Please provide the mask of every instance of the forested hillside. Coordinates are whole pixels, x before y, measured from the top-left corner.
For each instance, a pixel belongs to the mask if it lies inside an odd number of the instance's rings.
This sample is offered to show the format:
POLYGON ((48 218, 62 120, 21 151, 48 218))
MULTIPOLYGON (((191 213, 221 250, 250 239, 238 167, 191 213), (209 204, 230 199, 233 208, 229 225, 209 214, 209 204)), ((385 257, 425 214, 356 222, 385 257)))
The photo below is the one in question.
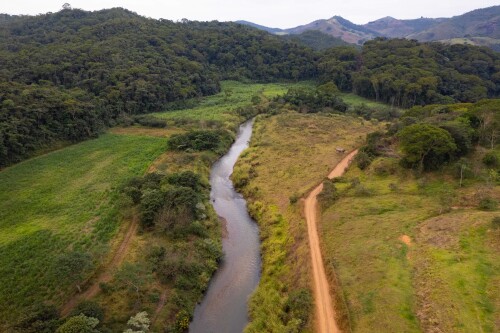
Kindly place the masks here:
POLYGON ((220 90, 219 81, 223 79, 246 79, 265 81, 284 79, 295 80, 312 78, 315 72, 313 52, 307 48, 283 41, 264 32, 231 23, 209 22, 205 23, 184 21, 180 23, 163 20, 148 19, 126 10, 117 8, 95 12, 66 9, 57 13, 28 17, 2 17, 0 28, 0 86, 0 166, 11 164, 56 141, 78 141, 98 134, 101 129, 112 124, 122 115, 161 111, 168 102, 181 102, 190 98, 214 94, 220 90))
POLYGON ((500 93, 500 54, 489 49, 463 45, 445 45, 438 43, 421 43, 414 40, 378 38, 365 43, 361 51, 351 48, 336 48, 325 52, 318 65, 321 80, 325 82, 332 80, 342 91, 352 91, 362 96, 405 108, 417 105, 435 103, 472 102, 485 98, 497 97, 500 93))
MULTIPOLYGON (((12 164, 56 144, 70 143, 96 136, 104 129, 129 116, 180 107, 188 100, 220 92, 219 80, 230 79, 266 82, 284 80, 320 79, 321 83, 334 82, 339 89, 400 107, 409 107, 426 103, 474 102, 483 98, 499 96, 500 90, 500 56, 489 49, 462 45, 447 46, 437 43, 421 43, 414 41, 377 39, 367 42, 361 50, 345 47, 332 48, 319 52, 303 45, 304 41, 287 40, 250 27, 234 23, 153 20, 120 8, 95 12, 69 9, 34 17, 2 15, 0 23, 0 167, 12 164)), ((311 47, 322 48, 333 43, 311 32, 302 36, 311 47)))

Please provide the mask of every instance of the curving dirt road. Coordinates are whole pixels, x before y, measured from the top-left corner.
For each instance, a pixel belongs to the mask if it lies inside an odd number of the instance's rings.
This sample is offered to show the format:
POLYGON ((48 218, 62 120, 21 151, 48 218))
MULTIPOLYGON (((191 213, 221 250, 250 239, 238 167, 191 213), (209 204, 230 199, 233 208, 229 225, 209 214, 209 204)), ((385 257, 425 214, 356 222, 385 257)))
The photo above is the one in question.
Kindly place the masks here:
POLYGON ((138 217, 134 213, 134 217, 128 228, 124 237, 119 247, 116 251, 111 260, 104 269, 103 271, 87 289, 81 293, 74 296, 65 304, 61 310, 61 315, 66 316, 75 308, 77 304, 84 300, 89 300, 98 294, 100 290, 100 283, 105 283, 111 281, 114 271, 123 261, 133 239, 137 232, 138 226, 138 217))
MULTIPOLYGON (((332 303, 328 281, 326 275, 322 257, 317 229, 317 196, 322 190, 323 186, 321 182, 306 198, 304 210, 307 223, 312 264, 314 285, 314 292, 316 308, 316 313, 319 333, 335 333, 340 332, 335 320, 335 314, 332 303)), ((353 158, 359 150, 355 150, 347 155, 342 161, 338 163, 328 176, 329 179, 343 175, 353 158)))

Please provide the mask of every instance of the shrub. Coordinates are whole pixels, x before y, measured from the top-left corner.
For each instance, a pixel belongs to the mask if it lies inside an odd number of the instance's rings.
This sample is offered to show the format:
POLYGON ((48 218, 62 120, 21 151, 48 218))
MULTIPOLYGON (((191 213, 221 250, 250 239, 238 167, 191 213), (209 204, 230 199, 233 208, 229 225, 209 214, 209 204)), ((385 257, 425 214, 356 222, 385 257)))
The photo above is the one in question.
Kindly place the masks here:
POLYGON ((123 192, 131 199, 133 204, 137 204, 140 202, 142 194, 142 191, 139 189, 141 188, 128 186, 124 188, 123 192))
POLYGON ((150 228, 154 226, 155 217, 160 208, 162 207, 165 200, 164 195, 161 191, 157 190, 148 190, 143 191, 141 199, 140 212, 141 219, 141 223, 142 227, 146 228, 150 228))
POLYGON ((109 295, 112 293, 116 290, 115 286, 109 283, 104 282, 100 282, 102 283, 99 283, 99 287, 103 294, 108 295, 109 295))
POLYGON ((59 313, 55 306, 51 305, 37 305, 32 308, 26 313, 15 327, 17 331, 25 333, 51 333, 55 331, 59 325, 59 313))
POLYGON ((98 333, 99 331, 95 329, 99 322, 97 318, 88 317, 82 314, 74 317, 70 317, 67 321, 56 330, 56 333, 98 333))
POLYGON ((355 157, 354 161, 358 167, 359 169, 363 170, 365 169, 371 164, 372 160, 368 153, 364 152, 365 151, 360 151, 355 157))
POLYGON ((200 175, 195 173, 191 171, 183 171, 185 172, 175 173, 167 176, 167 182, 172 185, 183 187, 187 187, 192 189, 195 191, 199 191, 203 189, 209 187, 202 182, 200 175))
POLYGON ((157 273, 159 278, 162 283, 169 283, 173 281, 178 274, 180 263, 179 265, 179 261, 174 258, 169 258, 159 263, 158 267, 157 268, 157 273))
POLYGON ((339 193, 337 189, 332 180, 327 179, 323 183, 323 187, 322 191, 318 196, 318 200, 322 208, 325 209, 332 205, 339 197, 339 193))
POLYGON ((167 125, 166 121, 162 119, 156 118, 157 117, 146 115, 148 116, 138 116, 134 117, 134 121, 139 124, 146 127, 161 128, 165 128, 167 125))
POLYGON ((490 152, 489 152, 484 156, 482 161, 487 167, 494 168, 498 168, 500 165, 500 160, 496 154, 494 154, 496 153, 492 151, 490 152))
POLYGON ((191 223, 187 229, 187 232, 193 235, 195 235, 199 237, 208 237, 208 233, 206 228, 203 225, 203 224, 198 221, 193 221, 195 222, 191 223))
POLYGON ((295 193, 289 197, 289 201, 292 205, 296 203, 297 203, 300 198, 300 195, 297 193, 295 193))
POLYGON ((190 320, 190 316, 188 312, 184 310, 180 310, 176 315, 175 330, 175 332, 180 333, 185 332, 189 327, 190 320))
POLYGON ((166 249, 162 246, 153 246, 149 248, 148 248, 146 256, 147 261, 152 265, 153 269, 153 271, 156 271, 160 263, 165 259, 166 255, 166 249))
POLYGON ((82 302, 77 305, 77 306, 72 312, 70 316, 73 317, 82 314, 88 317, 90 317, 97 318, 101 322, 104 318, 104 312, 101 306, 95 302, 91 301, 82 301, 82 302))
POLYGON ((141 187, 143 189, 160 189, 161 182, 164 177, 166 177, 162 174, 157 172, 150 172, 152 173, 147 173, 143 178, 143 179, 141 187))
POLYGON ((385 176, 395 174, 397 170, 396 165, 397 164, 393 163, 394 160, 382 158, 379 158, 372 163, 370 167, 377 176, 385 176))
POLYGON ((479 209, 487 211, 492 211, 496 210, 497 206, 498 206, 498 202, 492 198, 485 198, 479 201, 479 209))
POLYGON ((165 203, 166 207, 170 208, 178 212, 185 211, 194 216, 196 213, 196 206, 200 200, 198 193, 192 189, 188 187, 178 187, 176 188, 168 189, 165 193, 165 203))
POLYGON ((197 130, 186 133, 173 135, 169 138, 168 145, 169 149, 177 151, 212 151, 219 154, 223 153, 230 145, 233 139, 229 132, 222 130, 197 130))
POLYGON ((359 184, 354 187, 354 192, 356 196, 371 196, 373 193, 373 191, 369 189, 365 186, 363 184, 359 184))
POLYGON ((204 239, 196 242, 195 246, 196 244, 197 253, 201 256, 207 259, 216 260, 214 261, 219 262, 222 260, 224 253, 223 253, 221 244, 210 239, 204 239))
POLYGON ((300 324, 299 329, 302 329, 308 321, 311 310, 313 303, 312 295, 309 290, 305 289, 302 289, 292 292, 291 292, 285 304, 284 308, 286 315, 285 321, 288 322, 292 320, 299 320, 300 324))

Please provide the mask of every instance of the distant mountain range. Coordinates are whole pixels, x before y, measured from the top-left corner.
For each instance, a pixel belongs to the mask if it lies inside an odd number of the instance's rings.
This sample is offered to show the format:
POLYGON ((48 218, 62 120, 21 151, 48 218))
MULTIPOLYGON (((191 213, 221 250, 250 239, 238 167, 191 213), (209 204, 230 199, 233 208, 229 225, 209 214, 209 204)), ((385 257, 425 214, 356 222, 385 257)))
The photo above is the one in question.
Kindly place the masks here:
POLYGON ((500 51, 500 5, 486 8, 479 9, 451 18, 422 18, 407 20, 402 20, 391 17, 385 17, 363 25, 357 25, 339 16, 334 16, 329 19, 317 20, 307 24, 287 29, 271 28, 245 21, 237 21, 237 23, 248 25, 278 35, 300 35, 307 31, 318 31, 322 33, 342 40, 347 43, 361 45, 366 41, 378 37, 401 38, 415 39, 421 41, 438 41, 455 44, 459 43, 486 46, 490 47, 496 51, 500 51))

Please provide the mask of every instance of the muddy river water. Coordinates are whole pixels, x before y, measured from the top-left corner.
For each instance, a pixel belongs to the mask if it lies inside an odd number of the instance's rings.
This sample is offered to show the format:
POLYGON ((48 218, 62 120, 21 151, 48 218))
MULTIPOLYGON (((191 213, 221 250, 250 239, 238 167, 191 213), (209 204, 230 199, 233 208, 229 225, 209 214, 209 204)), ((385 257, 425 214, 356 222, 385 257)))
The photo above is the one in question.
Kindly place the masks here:
POLYGON ((227 236, 223 238, 224 260, 212 279, 202 302, 196 307, 193 320, 188 330, 192 333, 241 333, 248 322, 247 300, 259 282, 261 264, 260 257, 258 227, 248 214, 246 202, 240 194, 235 191, 230 176, 233 172, 233 168, 239 156, 248 146, 252 134, 253 120, 241 124, 236 140, 231 147, 228 153, 215 163, 211 171, 210 179, 211 189, 210 200, 217 214, 226 221, 227 231, 227 236))

